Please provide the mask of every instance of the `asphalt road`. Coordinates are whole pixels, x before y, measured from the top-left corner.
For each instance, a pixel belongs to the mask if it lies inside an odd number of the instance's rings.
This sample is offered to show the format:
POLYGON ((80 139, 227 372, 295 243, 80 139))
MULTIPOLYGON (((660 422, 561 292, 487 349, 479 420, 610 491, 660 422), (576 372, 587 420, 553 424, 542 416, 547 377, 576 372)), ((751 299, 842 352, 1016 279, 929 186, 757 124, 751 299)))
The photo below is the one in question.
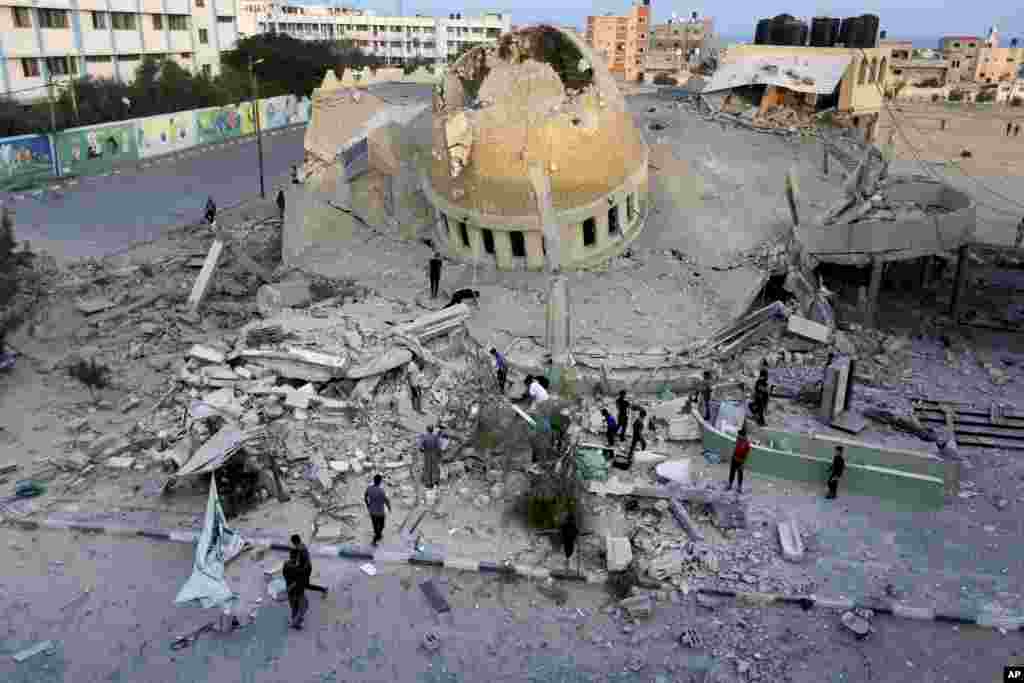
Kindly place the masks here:
MULTIPOLYGON (((201 221, 206 198, 211 195, 220 208, 258 197, 259 187, 257 145, 253 138, 166 158, 148 167, 126 168, 116 175, 83 178, 54 192, 48 190, 34 193, 0 193, 0 202, 15 209, 16 237, 52 253, 59 260, 100 256, 121 250, 135 242, 156 239, 166 227, 201 221)), ((263 136, 265 182, 268 196, 272 197, 276 186, 288 181, 291 164, 302 162, 304 127, 263 136)))
POLYGON ((860 642, 840 628, 836 614, 792 608, 747 609, 722 605, 709 611, 689 599, 677 604, 659 602, 652 619, 630 625, 605 614, 606 595, 600 587, 574 587, 558 607, 530 581, 504 582, 496 576, 380 563, 378 576, 363 575, 357 563, 314 559, 314 581, 331 589, 326 599, 312 593, 305 630, 288 629, 286 605, 267 598, 262 569, 283 559, 275 553, 258 560, 245 553, 228 568, 229 582, 242 597, 243 628, 232 633, 206 632, 181 651, 170 648, 172 640, 218 618, 216 611, 174 606, 173 598, 190 573, 193 554, 191 546, 115 537, 46 532, 26 533, 7 528, 0 530, 5 575, 0 579, 0 680, 11 683, 172 682, 204 683, 216 681, 326 683, 345 681, 491 682, 642 683, 768 680, 791 682, 987 683, 1002 680, 1002 666, 1023 663, 1024 634, 886 618, 875 618, 876 633, 860 642), (451 605, 449 612, 436 613, 418 585, 431 578, 451 605), (752 675, 737 675, 738 658, 718 651, 738 637, 752 675), (53 641, 53 650, 18 663, 11 655, 40 642, 53 641), (676 640, 683 628, 697 628, 706 646, 684 649, 676 640), (786 662, 786 673, 777 677, 754 676, 766 659, 786 662), (440 637, 440 647, 431 653, 420 646, 428 631, 440 637), (709 667, 713 674, 706 679, 690 676, 709 667))

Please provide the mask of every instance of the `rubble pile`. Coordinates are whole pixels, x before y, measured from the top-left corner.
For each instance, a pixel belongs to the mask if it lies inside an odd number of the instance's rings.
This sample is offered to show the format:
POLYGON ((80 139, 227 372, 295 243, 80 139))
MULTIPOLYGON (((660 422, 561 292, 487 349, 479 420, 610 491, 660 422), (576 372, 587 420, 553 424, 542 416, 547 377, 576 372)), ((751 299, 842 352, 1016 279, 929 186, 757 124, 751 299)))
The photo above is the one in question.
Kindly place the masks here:
POLYGON ((789 131, 795 131, 799 129, 816 129, 817 121, 812 111, 803 111, 783 105, 776 105, 768 108, 763 111, 759 110, 753 115, 752 124, 758 128, 785 129, 789 131))

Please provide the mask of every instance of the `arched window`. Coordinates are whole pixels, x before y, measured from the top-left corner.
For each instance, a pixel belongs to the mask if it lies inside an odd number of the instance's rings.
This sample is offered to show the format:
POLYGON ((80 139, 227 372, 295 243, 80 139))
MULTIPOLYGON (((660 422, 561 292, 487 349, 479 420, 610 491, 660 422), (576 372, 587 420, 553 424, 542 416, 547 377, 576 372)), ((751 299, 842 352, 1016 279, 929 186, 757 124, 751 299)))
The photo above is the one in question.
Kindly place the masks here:
POLYGON ((869 82, 873 83, 877 82, 878 62, 877 58, 871 59, 869 82))
POLYGON ((860 64, 859 73, 857 80, 857 85, 863 85, 867 79, 868 67, 868 59, 863 59, 860 64))
POLYGON ((887 59, 883 57, 880 63, 878 77, 880 82, 884 84, 886 80, 887 76, 887 67, 888 69, 887 59))

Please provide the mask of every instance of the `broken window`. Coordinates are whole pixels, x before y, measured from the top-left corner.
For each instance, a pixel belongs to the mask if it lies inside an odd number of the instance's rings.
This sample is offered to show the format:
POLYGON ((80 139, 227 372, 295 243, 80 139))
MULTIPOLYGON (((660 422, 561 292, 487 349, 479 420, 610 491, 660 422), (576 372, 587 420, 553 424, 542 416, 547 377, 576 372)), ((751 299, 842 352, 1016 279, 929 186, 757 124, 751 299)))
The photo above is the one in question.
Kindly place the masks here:
POLYGON ((516 258, 526 258, 526 249, 524 233, 520 231, 514 231, 509 233, 511 245, 512 256, 516 258))
POLYGON ((618 206, 611 206, 608 211, 609 235, 616 235, 620 233, 618 206))
POLYGON ((464 247, 470 247, 470 240, 467 225, 465 221, 461 221, 459 224, 461 240, 464 247))
POLYGON ((582 227, 583 229, 583 242, 586 247, 594 246, 596 243, 596 220, 592 217, 584 220, 582 227))
POLYGON ((495 253, 495 244, 493 231, 489 229, 483 229, 482 232, 484 249, 487 254, 494 255, 495 253))

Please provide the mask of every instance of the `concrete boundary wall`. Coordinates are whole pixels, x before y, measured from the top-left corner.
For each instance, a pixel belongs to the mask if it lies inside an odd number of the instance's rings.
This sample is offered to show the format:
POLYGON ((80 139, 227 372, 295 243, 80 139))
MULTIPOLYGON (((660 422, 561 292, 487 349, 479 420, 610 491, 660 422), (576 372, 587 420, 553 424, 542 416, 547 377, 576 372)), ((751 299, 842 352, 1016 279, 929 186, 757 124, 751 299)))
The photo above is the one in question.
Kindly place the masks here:
MULTIPOLYGON (((932 476, 897 468, 894 464, 887 467, 848 461, 839 487, 844 492, 869 496, 899 502, 917 510, 941 509, 945 501, 946 482, 942 476, 932 476)), ((745 467, 752 472, 779 478, 820 485, 824 494, 832 455, 823 457, 816 452, 812 454, 778 450, 760 443, 753 444, 745 467)), ((694 410, 694 415, 702 427, 704 449, 719 453, 724 460, 730 458, 735 447, 735 438, 715 429, 694 410)), ((751 438, 762 440, 762 433, 756 429, 751 438)), ((864 450, 873 450, 869 444, 860 444, 864 450)), ((861 451, 859 457, 867 458, 861 451)), ((881 461, 885 456, 876 455, 881 461)))

